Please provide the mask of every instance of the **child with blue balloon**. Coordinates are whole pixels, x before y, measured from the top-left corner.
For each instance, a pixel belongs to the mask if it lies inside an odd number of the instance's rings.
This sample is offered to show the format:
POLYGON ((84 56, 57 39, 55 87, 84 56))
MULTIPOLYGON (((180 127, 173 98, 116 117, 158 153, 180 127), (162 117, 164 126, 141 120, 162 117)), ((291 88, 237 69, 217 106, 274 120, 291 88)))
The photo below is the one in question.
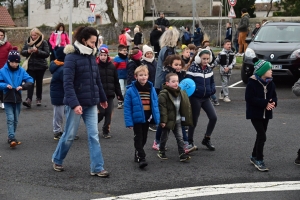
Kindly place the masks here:
POLYGON ((188 132, 188 140, 189 144, 188 147, 191 151, 195 149, 194 140, 193 138, 195 129, 197 125, 198 119, 200 115, 201 107, 205 111, 209 119, 209 120, 202 144, 206 146, 209 150, 214 151, 215 147, 211 143, 210 138, 213 131, 215 127, 217 120, 217 116, 213 105, 210 100, 210 96, 216 92, 214 78, 212 68, 209 67, 209 63, 212 62, 212 58, 211 51, 204 49, 199 49, 197 54, 193 58, 191 63, 187 70, 186 77, 191 79, 195 82, 196 88, 194 93, 189 97, 191 105, 192 110, 193 122, 193 126, 190 126, 188 132))

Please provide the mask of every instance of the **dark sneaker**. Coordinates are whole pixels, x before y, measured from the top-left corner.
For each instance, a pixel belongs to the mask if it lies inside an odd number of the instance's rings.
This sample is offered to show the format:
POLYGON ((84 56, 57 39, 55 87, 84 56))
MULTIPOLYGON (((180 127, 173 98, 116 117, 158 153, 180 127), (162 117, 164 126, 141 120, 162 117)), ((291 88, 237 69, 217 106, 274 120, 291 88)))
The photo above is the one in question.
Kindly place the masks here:
POLYGON ((63 133, 61 132, 57 133, 55 133, 54 136, 54 140, 59 140, 61 137, 63 133))
POLYGON ((108 134, 103 134, 102 137, 106 139, 108 139, 112 137, 108 134))
POLYGON ((97 173, 90 172, 92 173, 89 173, 93 176, 106 177, 110 176, 109 175, 109 172, 105 170, 103 170, 97 173))
POLYGON ((191 157, 184 153, 180 155, 179 158, 180 158, 180 162, 183 162, 189 160, 191 157))
POLYGON ((268 171, 269 170, 265 165, 264 161, 262 160, 256 160, 254 165, 255 165, 256 168, 260 171, 268 171))
POLYGON ((250 162, 254 165, 255 165, 256 159, 256 157, 252 157, 251 155, 250 160, 250 162))
POLYGON ((41 106, 41 99, 36 99, 36 104, 37 106, 41 106))
POLYGON ((299 153, 295 161, 294 162, 296 165, 300 165, 300 155, 299 153))
POLYGON ((31 101, 28 97, 26 100, 27 101, 22 102, 24 103, 22 104, 28 108, 31 108, 31 101))
POLYGON ((76 135, 74 138, 74 140, 78 140, 79 138, 80 137, 76 135))
POLYGON ((163 160, 167 160, 168 159, 164 151, 159 151, 159 153, 157 155, 159 158, 163 160))
POLYGON ((214 106, 219 106, 220 105, 218 101, 216 100, 214 100, 213 103, 214 106))
POLYGON ((214 151, 215 149, 215 147, 211 144, 210 139, 211 138, 206 137, 202 140, 202 144, 206 146, 209 150, 214 151))
POLYGON ((53 164, 53 169, 56 171, 60 172, 64 171, 64 169, 62 165, 58 165, 54 163, 53 164))
POLYGON ((137 152, 135 152, 134 155, 134 162, 140 163, 139 162, 139 157, 137 156, 137 152))
POLYGON ((16 146, 21 144, 21 142, 20 142, 15 139, 8 139, 8 143, 12 149, 13 148, 16 146))
POLYGON ((151 124, 149 127, 149 130, 155 132, 157 131, 157 126, 155 124, 151 124))
POLYGON ((143 169, 144 168, 148 165, 148 164, 145 159, 140 159, 139 162, 139 168, 143 169))

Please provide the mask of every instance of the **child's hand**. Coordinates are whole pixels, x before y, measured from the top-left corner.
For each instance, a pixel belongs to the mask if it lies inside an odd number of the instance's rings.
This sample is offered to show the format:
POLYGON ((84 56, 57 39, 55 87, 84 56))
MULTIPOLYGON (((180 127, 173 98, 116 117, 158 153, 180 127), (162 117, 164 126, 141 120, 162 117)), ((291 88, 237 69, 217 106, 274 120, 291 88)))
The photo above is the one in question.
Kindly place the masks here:
POLYGON ((275 108, 275 102, 271 102, 273 103, 268 103, 266 108, 267 110, 271 110, 275 108))
POLYGON ((22 90, 22 86, 18 86, 16 89, 17 91, 22 90))
POLYGON ((229 69, 228 67, 225 67, 224 70, 225 73, 228 73, 229 69))
POLYGON ((8 89, 12 89, 12 86, 8 84, 7 87, 8 89))
POLYGON ((163 128, 167 125, 165 123, 160 123, 161 127, 163 128))

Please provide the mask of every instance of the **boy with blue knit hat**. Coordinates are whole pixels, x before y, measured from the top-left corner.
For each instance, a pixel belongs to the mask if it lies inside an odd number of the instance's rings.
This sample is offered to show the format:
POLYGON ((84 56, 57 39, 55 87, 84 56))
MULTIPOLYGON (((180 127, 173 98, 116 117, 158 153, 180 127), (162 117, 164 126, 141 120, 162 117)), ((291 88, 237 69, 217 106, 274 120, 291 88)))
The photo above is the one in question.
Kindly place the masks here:
POLYGON ((5 111, 7 120, 8 138, 8 143, 12 148, 22 143, 15 138, 15 132, 16 132, 22 99, 21 90, 26 90, 33 86, 33 80, 31 76, 29 76, 27 72, 19 65, 20 61, 20 55, 18 51, 17 52, 17 47, 13 47, 13 48, 9 53, 7 62, 4 66, 0 71, 0 90, 3 90, 4 100, 5 111), (21 83, 26 82, 23 84, 21 83))
POLYGON ((272 79, 272 66, 270 62, 254 58, 253 60, 255 72, 249 79, 246 89, 245 95, 246 105, 246 119, 250 119, 257 133, 256 135, 256 139, 250 160, 259 171, 267 171, 269 170, 265 165, 263 158, 264 145, 266 141, 266 133, 269 120, 273 118, 272 110, 277 106, 277 95, 275 89, 275 85, 272 79))

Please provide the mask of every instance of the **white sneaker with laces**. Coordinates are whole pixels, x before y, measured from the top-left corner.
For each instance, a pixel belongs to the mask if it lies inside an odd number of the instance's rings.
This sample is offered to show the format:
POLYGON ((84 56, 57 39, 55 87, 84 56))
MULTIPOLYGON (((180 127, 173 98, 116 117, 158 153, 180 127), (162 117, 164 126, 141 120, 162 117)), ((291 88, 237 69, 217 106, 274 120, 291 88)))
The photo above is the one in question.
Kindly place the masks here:
POLYGON ((225 96, 223 100, 225 102, 231 102, 231 101, 228 96, 225 96))
POLYGON ((221 94, 223 93, 219 93, 219 98, 220 100, 224 99, 223 95, 221 94))

